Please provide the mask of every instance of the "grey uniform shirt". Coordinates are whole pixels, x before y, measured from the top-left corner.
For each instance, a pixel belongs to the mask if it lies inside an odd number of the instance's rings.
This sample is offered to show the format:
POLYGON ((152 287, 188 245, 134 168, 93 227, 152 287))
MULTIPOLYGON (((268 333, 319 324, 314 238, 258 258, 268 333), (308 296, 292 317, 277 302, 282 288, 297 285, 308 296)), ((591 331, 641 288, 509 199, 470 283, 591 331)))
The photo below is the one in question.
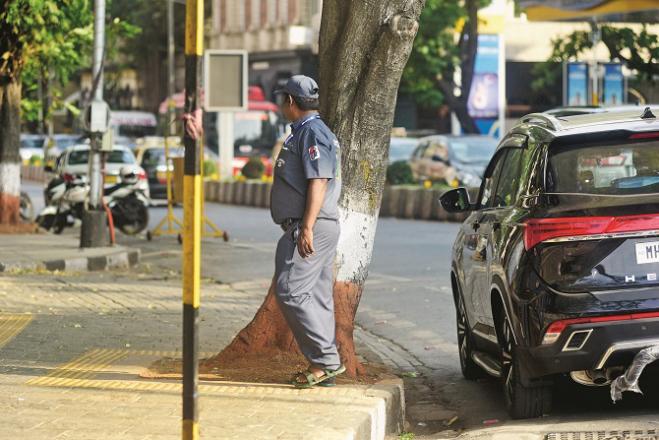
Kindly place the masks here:
POLYGON ((341 191, 341 185, 340 144, 334 135, 317 114, 303 118, 291 124, 292 132, 284 144, 275 164, 273 185, 271 192, 271 214, 275 223, 280 224, 287 218, 302 219, 305 210, 308 183, 309 179, 329 179, 324 201, 317 218, 334 219, 338 220, 338 202, 341 191))

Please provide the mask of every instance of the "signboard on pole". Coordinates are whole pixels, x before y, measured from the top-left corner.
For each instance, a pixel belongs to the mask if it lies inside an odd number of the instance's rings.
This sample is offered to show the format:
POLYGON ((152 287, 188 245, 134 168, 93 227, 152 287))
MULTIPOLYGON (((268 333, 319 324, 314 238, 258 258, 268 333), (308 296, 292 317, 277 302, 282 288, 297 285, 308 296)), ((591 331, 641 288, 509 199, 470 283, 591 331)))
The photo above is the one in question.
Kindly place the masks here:
POLYGON ((505 96, 505 65, 503 45, 503 39, 497 34, 480 34, 478 38, 478 45, 473 78, 468 103, 469 114, 473 117, 481 133, 497 136, 502 132, 501 128, 504 116, 505 96))
POLYGON ((564 106, 584 106, 590 104, 589 67, 587 63, 583 62, 569 62, 564 64, 563 87, 563 102, 564 106))
POLYGON ((613 106, 622 104, 626 102, 626 83, 621 64, 619 63, 603 63, 604 73, 602 87, 602 104, 605 106, 613 106))
POLYGON ((248 102, 248 56, 246 51, 238 50, 206 50, 204 58, 204 107, 206 112, 231 112, 247 110, 248 102))

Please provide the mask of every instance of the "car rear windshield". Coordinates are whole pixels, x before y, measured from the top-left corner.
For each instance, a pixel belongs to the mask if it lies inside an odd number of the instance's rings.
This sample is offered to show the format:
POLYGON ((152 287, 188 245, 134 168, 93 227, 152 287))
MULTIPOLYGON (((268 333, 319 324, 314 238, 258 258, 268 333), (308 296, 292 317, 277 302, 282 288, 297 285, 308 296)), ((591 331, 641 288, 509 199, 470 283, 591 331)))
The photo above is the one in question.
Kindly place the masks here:
MULTIPOLYGON (((106 163, 129 164, 134 164, 135 160, 134 156, 131 152, 124 150, 113 150, 106 157, 106 163)), ((77 150, 71 152, 68 159, 68 165, 79 165, 88 163, 89 150, 77 150)))
POLYGON ((659 141, 645 142, 612 144, 600 146, 576 146, 565 148, 550 154, 547 170, 547 192, 556 193, 574 193, 612 195, 641 194, 659 193, 659 141))

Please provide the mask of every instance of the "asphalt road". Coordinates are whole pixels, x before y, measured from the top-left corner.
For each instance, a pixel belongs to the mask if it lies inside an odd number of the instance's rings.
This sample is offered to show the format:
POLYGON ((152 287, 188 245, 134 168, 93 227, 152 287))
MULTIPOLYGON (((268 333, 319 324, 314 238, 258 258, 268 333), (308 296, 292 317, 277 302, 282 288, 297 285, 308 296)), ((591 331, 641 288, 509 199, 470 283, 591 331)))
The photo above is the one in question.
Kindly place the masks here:
MULTIPOLYGON (((555 408, 550 417, 522 422, 509 420, 505 411, 499 382, 488 379, 477 383, 465 381, 460 374, 455 333, 455 315, 450 291, 449 266, 451 247, 459 225, 453 224, 380 218, 369 277, 357 315, 357 324, 404 349, 410 362, 423 364, 419 369, 425 386, 411 394, 408 404, 426 405, 433 414, 439 414, 435 424, 431 413, 421 417, 422 424, 409 429, 424 434, 442 430, 441 421, 454 413, 459 417, 450 429, 467 430, 470 436, 478 436, 485 425, 492 423, 494 429, 513 429, 528 432, 576 431, 614 429, 659 429, 659 417, 655 416, 659 403, 659 387, 646 385, 647 397, 626 395, 624 400, 614 406, 608 397, 608 388, 592 389, 562 381, 556 387, 555 408)), ((206 207, 207 218, 230 233, 230 242, 224 243, 221 238, 205 237, 202 246, 202 276, 222 282, 257 281, 267 286, 273 272, 273 256, 280 231, 271 221, 267 210, 208 203, 206 207)), ((144 262, 155 272, 179 272, 181 251, 174 235, 154 237, 151 242, 142 237, 126 237, 119 234, 118 241, 142 248, 144 262)), ((36 210, 42 206, 40 186, 25 183, 24 188, 32 197, 36 210)), ((150 208, 150 224, 152 230, 168 211, 163 207, 150 208)), ((175 209, 175 214, 182 221, 182 210, 175 209)), ((507 438, 522 438, 511 433, 507 438)))

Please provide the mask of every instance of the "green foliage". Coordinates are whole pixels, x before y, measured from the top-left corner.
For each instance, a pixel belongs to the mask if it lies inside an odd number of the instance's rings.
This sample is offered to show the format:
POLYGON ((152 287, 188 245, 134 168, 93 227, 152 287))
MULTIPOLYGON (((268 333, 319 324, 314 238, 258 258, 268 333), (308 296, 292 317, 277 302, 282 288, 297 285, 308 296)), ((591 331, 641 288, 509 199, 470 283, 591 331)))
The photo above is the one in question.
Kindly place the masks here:
POLYGON ((414 180, 411 168, 408 162, 404 161, 397 161, 388 166, 386 173, 386 180, 388 184, 393 185, 399 185, 410 184, 414 183, 414 180))
POLYGON ((261 179, 265 171, 265 167, 260 157, 254 156, 249 159, 249 160, 243 167, 242 171, 242 175, 249 179, 261 179))
MULTIPOLYGON (((462 61, 459 47, 457 43, 457 31, 458 23, 467 19, 467 11, 465 2, 454 0, 427 0, 420 17, 419 28, 410 57, 404 71, 401 83, 401 91, 412 95, 419 104, 426 107, 438 107, 444 103, 444 98, 436 83, 437 78, 441 76, 449 78, 462 61)), ((478 0, 479 7, 487 6, 492 0, 478 0)))
POLYGON ((203 175, 207 177, 213 176, 213 175, 217 174, 217 165, 215 161, 211 160, 204 160, 203 165, 203 175))
MULTIPOLYGON (((37 120, 41 104, 37 98, 40 81, 46 91, 49 86, 52 99, 50 108, 46 109, 46 119, 54 111, 68 105, 62 102, 61 89, 81 68, 90 66, 93 41, 93 6, 89 0, 3 0, 4 7, 0 9, 0 51, 3 55, 0 67, 0 76, 21 80, 23 96, 22 103, 23 116, 25 120, 33 121, 37 120)), ((139 33, 140 29, 118 18, 111 18, 106 26, 106 65, 118 59, 122 44, 139 33)))
POLYGON ((427 0, 419 21, 419 28, 410 57, 403 73, 401 84, 401 91, 412 95, 419 104, 428 107, 439 107, 443 102, 443 96, 436 86, 436 77, 455 66, 459 65, 459 54, 455 38, 455 28, 458 21, 466 16, 466 11, 459 2, 448 0, 427 0))
MULTIPOLYGON (((624 63, 629 69, 637 71, 640 77, 649 81, 653 82, 655 76, 659 74, 659 40, 656 34, 650 33, 645 25, 638 34, 631 28, 604 25, 600 27, 602 44, 605 44, 610 54, 610 60, 624 63)), ((535 92, 540 93, 556 82, 561 75, 563 62, 576 60, 587 50, 593 48, 592 37, 592 31, 576 31, 564 37, 552 40, 552 52, 547 62, 537 64, 532 71, 535 77, 531 87, 535 92)))
MULTIPOLYGON (((137 2, 133 0, 113 0, 108 9, 109 14, 124 23, 131 23, 141 30, 139 37, 131 40, 130 44, 123 45, 122 49, 126 61, 132 63, 148 62, 153 59, 148 56, 155 56, 158 61, 166 58, 167 48, 167 2, 162 0, 144 0, 137 2)), ((185 5, 174 2, 174 36, 176 46, 175 50, 179 53, 183 52, 185 25, 185 5)), ((208 6, 213 3, 207 0, 204 6, 208 6)))
POLYGON ((636 70, 641 78, 653 83, 657 75, 659 75, 659 38, 656 34, 649 32, 646 25, 644 25, 638 35, 633 29, 624 27, 602 26, 601 31, 601 39, 609 51, 611 60, 616 60, 626 64, 629 69, 636 70))
MULTIPOLYGON (((0 68, 0 76, 8 76, 14 79, 20 79, 23 84, 23 95, 22 106, 25 120, 37 120, 40 104, 34 97, 37 93, 39 82, 50 77, 52 86, 68 83, 71 75, 87 62, 93 36, 91 7, 88 0, 12 0, 0 17, 0 25, 5 29, 11 29, 14 33, 2 42, 8 46, 2 48, 6 62, 0 68)), ((53 106, 46 112, 50 113, 59 103, 60 92, 53 92, 53 106)))
POLYGON ((552 39, 552 52, 549 58, 546 62, 536 64, 533 68, 532 72, 534 79, 531 85, 533 92, 540 96, 535 99, 539 101, 552 101, 549 96, 542 96, 546 90, 553 90, 553 85, 560 80, 562 73, 562 66, 564 62, 576 60, 580 54, 593 47, 589 31, 576 31, 565 38, 552 39))

